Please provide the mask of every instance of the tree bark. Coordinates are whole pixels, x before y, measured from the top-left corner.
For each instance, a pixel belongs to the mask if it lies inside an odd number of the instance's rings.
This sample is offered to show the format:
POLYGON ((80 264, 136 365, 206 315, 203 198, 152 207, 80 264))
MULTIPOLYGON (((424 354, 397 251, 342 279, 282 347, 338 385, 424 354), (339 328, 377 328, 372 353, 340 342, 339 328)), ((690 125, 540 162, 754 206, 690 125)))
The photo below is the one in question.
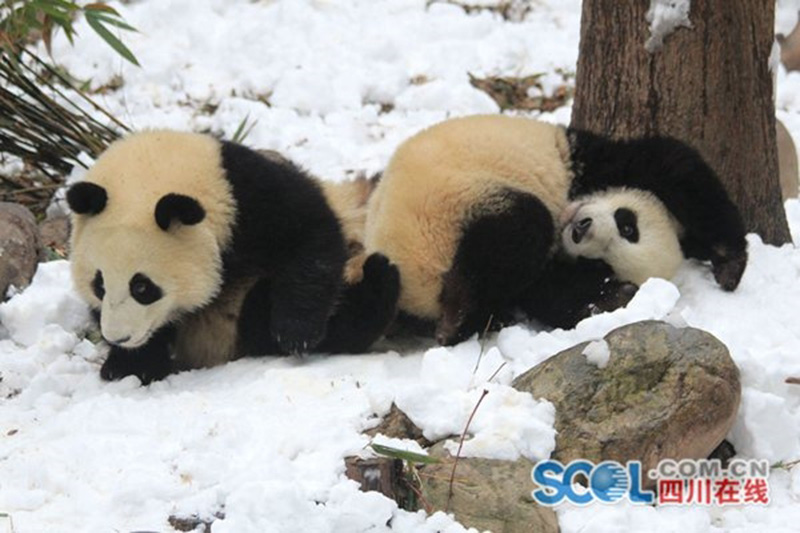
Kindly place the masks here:
POLYGON ((715 171, 740 209, 748 231, 755 231, 769 244, 792 242, 782 202, 778 171, 772 80, 768 62, 773 42, 774 0, 692 0, 690 14, 691 28, 679 28, 666 38, 661 48, 650 54, 644 46, 651 33, 645 16, 649 6, 648 1, 583 0, 581 35, 572 126, 617 138, 662 134, 675 137, 697 148, 715 171))

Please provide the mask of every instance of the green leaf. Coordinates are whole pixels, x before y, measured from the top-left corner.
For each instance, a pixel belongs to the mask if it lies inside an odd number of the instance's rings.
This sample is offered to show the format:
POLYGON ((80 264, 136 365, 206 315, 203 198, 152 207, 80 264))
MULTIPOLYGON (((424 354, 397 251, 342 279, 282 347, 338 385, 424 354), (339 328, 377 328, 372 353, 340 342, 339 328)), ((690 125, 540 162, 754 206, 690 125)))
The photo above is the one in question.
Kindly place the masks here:
POLYGON ((240 123, 233 135, 231 141, 240 145, 250 133, 258 122, 258 120, 252 122, 248 128, 249 113, 240 123))
POLYGON ((113 15, 119 16, 119 13, 113 8, 106 4, 102 2, 94 2, 96 3, 87 4, 84 8, 85 10, 98 11, 103 11, 109 13, 113 15))
POLYGON ((430 456, 391 447, 375 443, 371 443, 370 446, 377 454, 384 456, 403 460, 410 463, 433 464, 438 463, 439 460, 430 456))
POLYGON ((59 8, 49 4, 44 3, 39 6, 40 10, 51 17, 56 22, 60 25, 71 25, 71 13, 75 11, 74 9, 59 8))
POLYGON ((122 20, 114 17, 119 17, 119 15, 110 15, 104 12, 96 11, 98 12, 94 12, 94 17, 106 24, 122 29, 129 31, 138 32, 136 28, 126 23, 122 20))
POLYGON ((140 66, 135 56, 118 38, 105 27, 102 20, 97 18, 97 11, 86 11, 85 14, 87 22, 98 35, 121 56, 136 66, 140 66))
POLYGON ((51 5, 59 6, 63 9, 71 11, 77 11, 80 7, 77 3, 72 1, 66 0, 44 0, 37 3, 45 3, 51 5))

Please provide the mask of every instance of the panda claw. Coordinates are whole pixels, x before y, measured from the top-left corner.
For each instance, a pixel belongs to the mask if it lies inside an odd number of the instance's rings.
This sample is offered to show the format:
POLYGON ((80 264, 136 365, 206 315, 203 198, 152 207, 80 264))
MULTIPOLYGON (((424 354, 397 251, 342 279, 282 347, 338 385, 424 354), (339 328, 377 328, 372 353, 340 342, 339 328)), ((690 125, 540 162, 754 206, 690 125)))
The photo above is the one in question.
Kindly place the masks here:
POLYGON ((746 267, 748 257, 747 250, 742 251, 742 252, 718 259, 712 260, 712 271, 715 279, 724 291, 733 291, 738 287, 746 267))
POLYGON ((297 355, 305 353, 317 346, 324 336, 326 331, 324 323, 320 326, 313 324, 311 320, 305 321, 296 320, 273 325, 272 330, 272 335, 277 345, 277 349, 278 353, 286 355, 297 355))
POLYGON ((142 385, 147 385, 154 381, 163 379, 172 372, 169 361, 161 361, 157 359, 151 359, 144 355, 126 353, 122 351, 112 350, 103 364, 100 370, 100 376, 103 381, 117 381, 131 375, 135 376, 141 381, 142 385))

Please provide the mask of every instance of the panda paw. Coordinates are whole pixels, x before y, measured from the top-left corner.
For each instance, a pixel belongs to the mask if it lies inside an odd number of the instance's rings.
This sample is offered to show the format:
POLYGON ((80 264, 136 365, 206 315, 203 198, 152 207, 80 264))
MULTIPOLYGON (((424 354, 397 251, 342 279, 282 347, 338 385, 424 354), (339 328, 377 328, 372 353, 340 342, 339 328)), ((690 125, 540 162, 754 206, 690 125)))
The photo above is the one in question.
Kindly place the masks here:
POLYGON ((721 254, 716 258, 712 258, 712 271, 716 281, 725 291, 733 291, 738 287, 745 270, 748 258, 748 254, 746 250, 736 253, 731 253, 721 254))
POLYGON ((287 318, 281 319, 273 319, 270 330, 277 347, 278 354, 287 355, 295 355, 307 353, 315 348, 326 335, 326 321, 310 318, 305 319, 287 318))
POLYGON ((161 380, 171 373, 171 368, 169 360, 162 360, 158 358, 149 358, 141 354, 128 352, 113 346, 106 360, 103 364, 100 371, 101 380, 110 381, 116 381, 131 375, 138 377, 144 386, 154 381, 161 380))
POLYGON ((391 263, 387 257, 379 253, 373 253, 366 260, 363 266, 363 278, 361 282, 364 288, 362 292, 365 296, 377 302, 379 306, 390 307, 393 314, 400 291, 400 274, 398 269, 395 265, 391 263))
POLYGON ((605 312, 610 312, 626 306, 633 298, 637 292, 639 287, 635 284, 616 280, 611 280, 606 283, 601 292, 597 301, 590 304, 591 315, 598 314, 605 312))

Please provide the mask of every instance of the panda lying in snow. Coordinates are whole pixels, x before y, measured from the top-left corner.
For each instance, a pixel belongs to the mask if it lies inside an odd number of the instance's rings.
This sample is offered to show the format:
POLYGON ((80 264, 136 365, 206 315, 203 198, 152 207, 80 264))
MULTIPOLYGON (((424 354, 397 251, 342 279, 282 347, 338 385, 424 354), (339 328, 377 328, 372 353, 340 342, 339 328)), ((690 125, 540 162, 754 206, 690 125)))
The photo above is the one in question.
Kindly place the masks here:
POLYGON ((74 215, 71 242, 72 275, 79 294, 99 313, 102 334, 111 346, 100 376, 110 380, 136 374, 144 383, 162 378, 173 371, 215 365, 246 355, 283 354, 311 351, 364 352, 382 333, 394 316, 399 285, 397 269, 378 253, 367 258, 358 280, 343 286, 348 240, 360 240, 368 185, 363 181, 321 186, 283 158, 265 157, 241 146, 198 134, 154 131, 134 134, 113 144, 97 161, 84 180, 69 188, 67 198, 74 215))
POLYGON ((399 306, 402 315, 435 323, 437 340, 443 344, 452 344, 484 329, 491 316, 502 317, 516 307, 547 324, 569 328, 596 309, 610 310, 628 302, 638 285, 650 276, 671 277, 685 256, 711 261, 714 277, 725 290, 735 290, 747 262, 745 232, 741 217, 712 170, 695 150, 675 139, 659 138, 620 141, 523 118, 494 115, 452 119, 433 126, 406 140, 394 153, 369 202, 365 240, 366 253, 381 253, 400 269, 401 287, 399 306))

